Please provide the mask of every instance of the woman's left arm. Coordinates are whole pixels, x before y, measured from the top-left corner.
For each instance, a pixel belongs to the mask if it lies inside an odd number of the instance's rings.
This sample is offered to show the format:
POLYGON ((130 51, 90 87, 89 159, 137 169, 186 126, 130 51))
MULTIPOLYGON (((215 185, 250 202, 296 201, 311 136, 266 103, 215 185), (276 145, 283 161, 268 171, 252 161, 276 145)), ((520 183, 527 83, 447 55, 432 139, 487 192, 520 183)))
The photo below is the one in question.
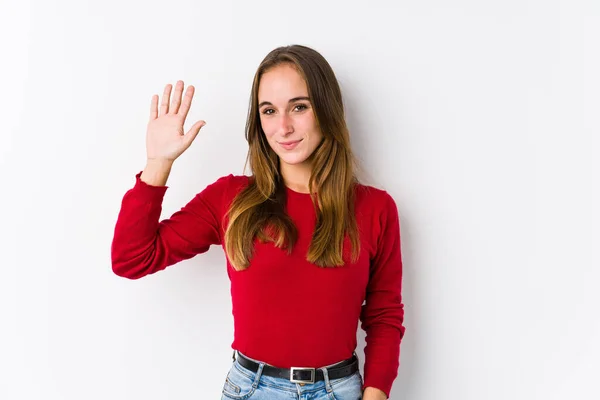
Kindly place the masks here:
POLYGON ((366 331, 366 337, 364 375, 364 400, 377 400, 387 398, 398 372, 400 352, 400 343, 405 331, 403 324, 404 310, 401 294, 402 276, 402 266, 399 217, 396 203, 387 192, 383 192, 383 198, 378 224, 373 228, 378 230, 375 234, 377 238, 377 253, 371 261, 370 272, 365 301, 361 311, 361 327, 366 331), (385 397, 381 397, 382 392, 385 397))

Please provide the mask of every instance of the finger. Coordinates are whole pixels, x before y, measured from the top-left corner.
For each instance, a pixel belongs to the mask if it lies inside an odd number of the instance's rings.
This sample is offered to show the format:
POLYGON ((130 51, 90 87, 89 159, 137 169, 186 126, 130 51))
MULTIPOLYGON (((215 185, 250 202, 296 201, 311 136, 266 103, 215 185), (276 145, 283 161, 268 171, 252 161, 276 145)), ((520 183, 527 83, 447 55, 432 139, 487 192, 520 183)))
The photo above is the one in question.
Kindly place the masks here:
POLYGON ((169 106, 170 96, 172 85, 168 83, 165 87, 161 104, 160 114, 162 115, 167 114, 169 110, 169 106))
POLYGON ((179 80, 176 84, 172 99, 171 104, 169 111, 170 114, 177 114, 181 102, 181 98, 183 90, 184 85, 183 81, 179 80))
POLYGON ((158 95, 154 94, 156 95, 153 95, 151 100, 150 115, 150 120, 153 120, 157 118, 158 116, 158 95))
POLYGON ((205 126, 206 122, 202 120, 195 123, 184 136, 184 139, 186 143, 186 146, 190 146, 193 141, 196 137, 202 127, 205 126))
POLYGON ((185 119, 186 118, 191 105, 195 89, 194 86, 190 85, 187 89, 180 108, 179 110, 179 114, 185 119))

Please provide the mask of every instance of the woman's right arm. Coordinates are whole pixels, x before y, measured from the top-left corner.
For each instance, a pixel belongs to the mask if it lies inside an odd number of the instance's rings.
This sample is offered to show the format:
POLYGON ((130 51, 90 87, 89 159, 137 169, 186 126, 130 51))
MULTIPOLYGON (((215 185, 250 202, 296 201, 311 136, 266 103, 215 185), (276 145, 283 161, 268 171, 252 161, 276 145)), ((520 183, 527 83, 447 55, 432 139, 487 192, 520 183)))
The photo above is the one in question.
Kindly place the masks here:
POLYGON ((227 180, 224 176, 194 197, 187 205, 167 219, 159 222, 163 198, 167 188, 166 183, 173 163, 191 144, 205 122, 199 120, 184 135, 183 126, 192 101, 194 90, 193 86, 189 86, 182 102, 183 82, 179 81, 176 86, 173 99, 170 103, 171 85, 166 85, 159 113, 157 95, 152 96, 150 115, 146 137, 147 163, 143 171, 137 175, 134 187, 124 195, 116 225, 111 249, 112 265, 113 271, 118 275, 132 279, 136 279, 163 269, 179 261, 190 258, 199 253, 206 252, 211 245, 221 243, 221 221, 223 197, 227 180))

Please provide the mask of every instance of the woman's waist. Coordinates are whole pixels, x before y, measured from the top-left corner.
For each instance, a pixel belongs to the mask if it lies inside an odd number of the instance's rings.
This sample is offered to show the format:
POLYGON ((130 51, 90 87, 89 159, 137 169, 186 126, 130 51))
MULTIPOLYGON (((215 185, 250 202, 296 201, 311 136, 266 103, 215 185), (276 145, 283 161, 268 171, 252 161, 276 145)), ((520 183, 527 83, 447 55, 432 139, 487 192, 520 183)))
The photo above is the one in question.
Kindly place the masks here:
POLYGON ((280 368, 303 367, 318 368, 329 367, 352 357, 356 348, 356 330, 353 335, 344 335, 337 333, 333 336, 323 336, 317 328, 304 336, 299 334, 287 335, 283 332, 271 334, 246 333, 236 330, 232 348, 240 352, 245 356, 257 362, 263 362, 269 365, 280 368))

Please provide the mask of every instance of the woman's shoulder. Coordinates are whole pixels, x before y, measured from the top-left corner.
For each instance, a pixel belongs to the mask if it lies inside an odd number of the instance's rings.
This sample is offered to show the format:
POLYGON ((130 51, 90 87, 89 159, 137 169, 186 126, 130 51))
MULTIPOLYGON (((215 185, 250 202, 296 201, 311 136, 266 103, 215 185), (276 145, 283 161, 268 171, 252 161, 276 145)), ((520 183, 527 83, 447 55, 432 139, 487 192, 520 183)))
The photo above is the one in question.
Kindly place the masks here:
POLYGON ((387 190, 383 188, 365 184, 358 184, 357 189, 355 212, 359 223, 366 224, 366 230, 373 234, 372 239, 378 242, 381 234, 388 227, 398 223, 399 219, 399 209, 393 197, 387 190))
POLYGON ((243 185, 248 183, 251 177, 246 175, 237 175, 232 173, 227 175, 223 175, 216 179, 217 180, 213 183, 215 184, 226 185, 243 185))
POLYGON ((219 193, 222 195, 234 195, 245 187, 249 182, 251 177, 246 175, 227 174, 219 177, 204 190, 209 189, 210 191, 219 193))
POLYGON ((372 185, 373 184, 362 183, 358 182, 356 185, 356 191, 357 201, 362 204, 366 206, 375 207, 379 209, 384 207, 397 206, 392 196, 386 189, 372 185))
POLYGON ((235 197, 249 182, 249 176, 243 175, 228 174, 220 176, 209 183, 199 192, 197 194, 192 202, 196 203, 197 202, 209 207, 217 214, 223 214, 227 209, 235 197))

